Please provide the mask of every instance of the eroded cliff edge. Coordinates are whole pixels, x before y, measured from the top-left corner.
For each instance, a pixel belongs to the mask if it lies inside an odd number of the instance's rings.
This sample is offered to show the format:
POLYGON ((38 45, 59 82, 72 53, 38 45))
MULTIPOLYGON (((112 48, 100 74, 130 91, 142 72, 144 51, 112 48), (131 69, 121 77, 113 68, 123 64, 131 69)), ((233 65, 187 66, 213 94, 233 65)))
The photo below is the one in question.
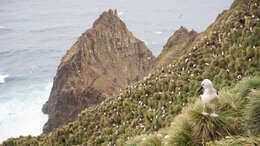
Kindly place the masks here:
POLYGON ((100 17, 94 22, 93 27, 81 35, 77 41, 62 59, 61 63, 58 67, 49 99, 43 106, 42 111, 49 116, 48 122, 44 125, 43 132, 47 133, 60 126, 77 119, 78 113, 89 106, 97 104, 101 102, 105 99, 119 94, 120 89, 133 82, 142 79, 147 73, 151 64, 154 59, 152 52, 147 48, 143 41, 138 39, 129 31, 124 23, 118 16, 116 11, 109 10, 100 15, 100 17))

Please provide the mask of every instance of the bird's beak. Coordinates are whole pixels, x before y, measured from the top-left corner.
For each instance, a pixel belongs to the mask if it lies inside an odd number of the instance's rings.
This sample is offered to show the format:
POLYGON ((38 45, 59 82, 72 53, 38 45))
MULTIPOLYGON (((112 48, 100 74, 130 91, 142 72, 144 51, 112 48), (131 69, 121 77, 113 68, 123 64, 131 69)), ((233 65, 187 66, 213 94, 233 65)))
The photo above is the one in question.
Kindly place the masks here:
POLYGON ((197 91, 200 93, 202 91, 203 87, 201 85, 201 88, 197 91))

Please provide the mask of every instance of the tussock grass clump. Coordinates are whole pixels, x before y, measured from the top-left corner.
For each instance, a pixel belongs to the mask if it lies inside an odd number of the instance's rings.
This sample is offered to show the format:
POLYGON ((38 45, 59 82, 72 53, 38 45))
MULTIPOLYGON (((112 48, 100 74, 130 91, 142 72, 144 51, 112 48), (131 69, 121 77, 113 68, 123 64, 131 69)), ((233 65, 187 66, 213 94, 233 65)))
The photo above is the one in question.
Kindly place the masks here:
POLYGON ((239 136, 236 136, 232 137, 228 137, 219 141, 211 142, 210 142, 205 145, 210 146, 258 146, 260 143, 260 137, 245 137, 239 136))
MULTIPOLYGON (((195 104, 191 104, 184 108, 181 114, 174 119, 172 127, 170 129, 174 131, 171 137, 170 144, 178 146, 181 145, 201 145, 205 144, 210 141, 214 141, 237 135, 243 136, 251 125, 251 128, 255 130, 257 125, 259 125, 254 122, 259 122, 259 119, 253 119, 250 123, 249 120, 246 124, 244 113, 246 111, 256 115, 251 115, 251 118, 259 118, 259 100, 255 100, 259 98, 260 78, 259 76, 256 77, 250 77, 239 82, 234 88, 230 89, 228 88, 221 91, 219 95, 219 99, 217 103, 217 111, 218 117, 205 116, 201 113, 203 108, 199 99, 195 104), (246 106, 250 107, 248 111, 246 106), (249 102, 248 97, 250 100, 249 102)), ((260 135, 258 133, 254 135, 260 135)))
POLYGON ((193 126, 192 125, 187 119, 183 119, 181 125, 180 124, 180 129, 176 130, 176 132, 170 142, 170 144, 175 145, 181 146, 185 146, 189 145, 190 146, 194 146, 201 145, 199 138, 194 134, 193 126))
POLYGON ((154 135, 142 135, 140 136, 139 136, 133 139, 131 139, 127 142, 126 143, 127 146, 159 146, 163 145, 162 139, 163 141, 163 137, 161 134, 160 136, 154 135))
POLYGON ((200 110, 193 110, 189 112, 190 117, 193 127, 193 131, 195 135, 201 139, 201 143, 205 143, 205 142, 214 140, 222 138, 228 135, 234 134, 235 133, 232 124, 234 123, 230 120, 227 120, 227 118, 221 115, 217 117, 205 116, 202 114, 200 110))
POLYGON ((177 119, 174 120, 174 124, 172 126, 172 131, 174 131, 171 137, 170 144, 174 145, 179 146, 179 145, 184 146, 188 145, 193 146, 202 145, 206 143, 207 142, 214 140, 218 140, 225 137, 236 133, 233 119, 226 114, 223 114, 218 112, 219 116, 217 117, 206 116, 202 114, 202 105, 200 100, 198 100, 195 104, 191 104, 186 107, 181 115, 182 116, 176 117, 178 118, 182 118, 181 120, 177 119))
POLYGON ((252 79, 248 78, 250 79, 242 81, 234 91, 235 92, 240 93, 237 96, 241 98, 243 98, 247 96, 248 96, 251 91, 251 89, 255 89, 260 88, 260 79, 259 74, 258 76, 252 79))
POLYGON ((249 104, 247 106, 247 110, 245 114, 246 114, 247 120, 247 125, 251 136, 252 135, 260 135, 260 90, 253 90, 250 96, 249 95, 250 99, 249 104))
POLYGON ((257 77, 247 77, 249 78, 243 80, 232 89, 222 91, 220 95, 219 96, 219 100, 217 106, 217 111, 222 112, 220 113, 226 117, 231 117, 232 122, 232 126, 236 129, 236 134, 244 134, 244 133, 248 128, 245 118, 245 111, 249 111, 250 110, 246 110, 246 106, 251 107, 252 106, 248 105, 250 96, 249 96, 252 89, 259 89, 260 87, 260 76, 255 76, 257 77))
POLYGON ((159 137, 153 136, 155 137, 150 137, 148 140, 141 144, 143 146, 161 146, 162 145, 162 141, 159 137))

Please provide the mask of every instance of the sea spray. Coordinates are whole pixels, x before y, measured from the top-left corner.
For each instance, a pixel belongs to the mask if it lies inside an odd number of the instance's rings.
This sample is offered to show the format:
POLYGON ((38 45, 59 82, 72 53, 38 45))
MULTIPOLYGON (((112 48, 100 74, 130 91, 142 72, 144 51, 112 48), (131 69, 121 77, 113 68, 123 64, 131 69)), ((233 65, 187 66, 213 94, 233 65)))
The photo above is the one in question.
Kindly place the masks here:
POLYGON ((42 128, 44 124, 47 120, 49 116, 42 114, 41 109, 42 105, 47 101, 52 85, 52 82, 50 81, 43 80, 31 83, 32 84, 26 84, 24 80, 18 80, 11 82, 7 82, 1 87, 9 86, 15 82, 16 86, 10 86, 13 88, 6 88, 7 91, 2 94, 0 92, 0 127, 1 131, 0 138, 0 145, 3 140, 12 137, 18 137, 21 135, 25 136, 30 134, 35 136, 42 133, 42 128), (4 98, 6 97, 15 97, 13 98, 4 98), (25 86, 21 86, 22 83, 25 86))

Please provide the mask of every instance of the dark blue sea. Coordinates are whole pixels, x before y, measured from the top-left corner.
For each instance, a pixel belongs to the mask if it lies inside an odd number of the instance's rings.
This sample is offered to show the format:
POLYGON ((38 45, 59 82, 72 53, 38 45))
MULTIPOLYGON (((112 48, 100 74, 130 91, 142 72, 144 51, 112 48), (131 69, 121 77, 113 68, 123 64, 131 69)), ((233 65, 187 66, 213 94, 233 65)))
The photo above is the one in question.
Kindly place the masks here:
POLYGON ((190 30, 193 29, 199 32, 203 31, 216 19, 217 15, 225 9, 229 8, 233 0, 148 0, 52 0, 0 0, 0 143, 5 139, 22 135, 39 135, 42 131, 42 127, 47 120, 47 116, 41 113, 42 104, 47 101, 52 85, 54 75, 62 57, 66 52, 83 32, 92 26, 95 19, 104 11, 117 8, 120 17, 137 38, 142 39, 155 55, 158 55, 169 37, 182 25, 190 30))

